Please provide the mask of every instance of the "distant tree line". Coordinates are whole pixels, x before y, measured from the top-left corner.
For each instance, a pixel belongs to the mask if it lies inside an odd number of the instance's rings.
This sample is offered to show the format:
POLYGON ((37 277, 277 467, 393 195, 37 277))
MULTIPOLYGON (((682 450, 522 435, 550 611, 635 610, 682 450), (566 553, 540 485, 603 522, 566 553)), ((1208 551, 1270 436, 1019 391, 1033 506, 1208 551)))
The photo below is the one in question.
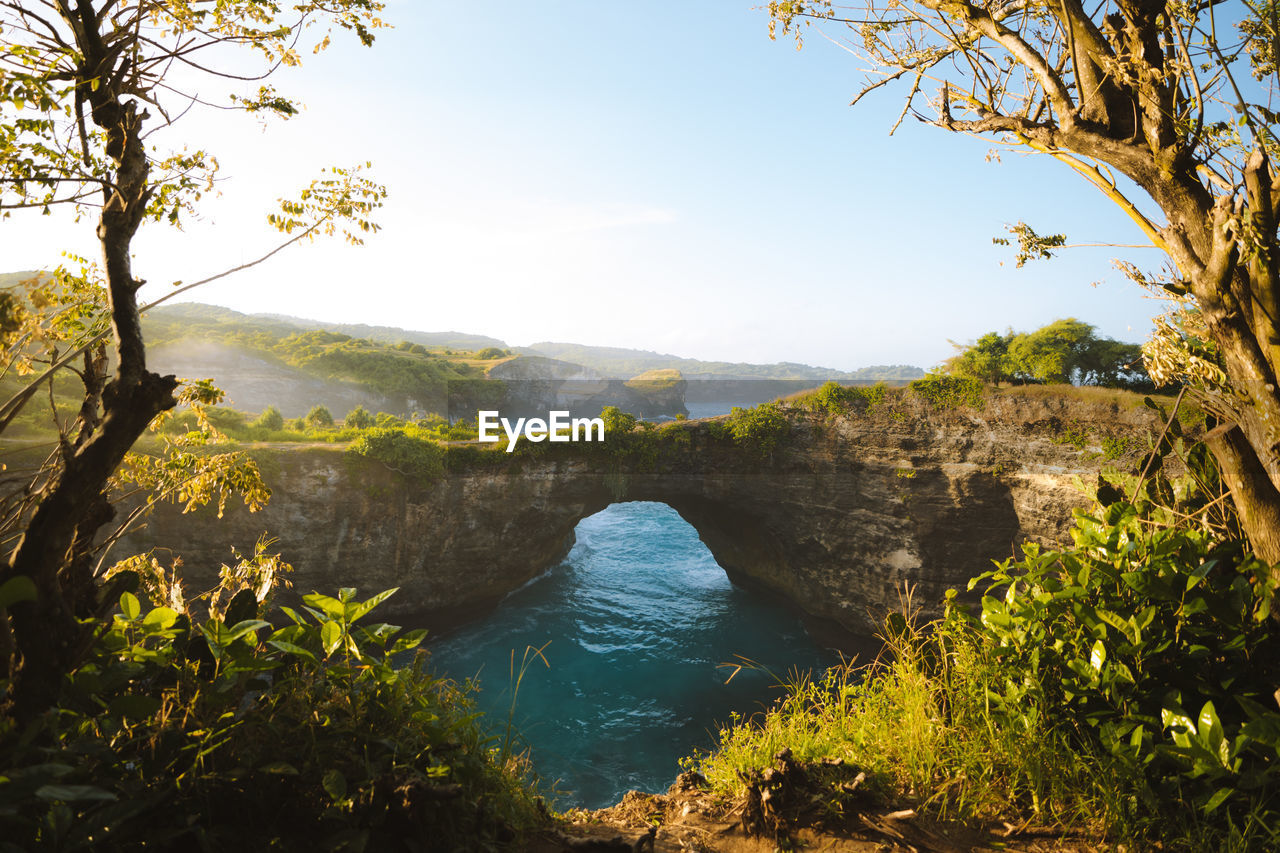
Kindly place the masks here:
POLYGON ((1097 335, 1095 327, 1074 318, 1057 320, 1033 332, 989 332, 968 345, 955 345, 959 352, 944 364, 945 371, 952 375, 970 377, 995 385, 1003 383, 1024 384, 1067 383, 1126 389, 1143 392, 1154 391, 1154 386, 1143 365, 1140 345, 1121 342, 1097 335))

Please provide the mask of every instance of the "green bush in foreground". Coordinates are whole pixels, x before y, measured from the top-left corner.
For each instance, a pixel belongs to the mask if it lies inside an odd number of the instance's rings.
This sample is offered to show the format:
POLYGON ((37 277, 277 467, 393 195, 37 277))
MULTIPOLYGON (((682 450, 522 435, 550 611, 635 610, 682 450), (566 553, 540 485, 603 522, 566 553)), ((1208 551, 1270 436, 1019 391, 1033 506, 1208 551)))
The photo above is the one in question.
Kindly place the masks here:
POLYGON ((1061 726, 1071 726, 1082 743, 1106 753, 1138 780, 1123 803, 1127 822, 1176 820, 1187 806, 1204 824, 1280 826, 1280 717, 1273 694, 1280 671, 1280 634, 1270 616, 1278 581, 1269 567, 1248 555, 1243 542, 1222 539, 1202 529, 1189 530, 1155 525, 1131 504, 1117 501, 1094 516, 1078 515, 1073 550, 1044 552, 1027 545, 1025 561, 1003 564, 980 579, 993 583, 982 603, 983 634, 1004 667, 1023 676, 1026 689, 1011 684, 1000 693, 1001 712, 1016 719, 1016 709, 1030 691, 1038 692, 1061 726))
POLYGON ((430 675, 418 646, 423 634, 364 619, 394 589, 362 601, 348 588, 336 596, 306 595, 301 612, 283 606, 269 615, 286 626, 275 629, 264 617, 252 591, 245 589, 204 622, 167 605, 146 609, 131 592, 119 596, 119 609, 85 664, 68 677, 60 705, 33 730, 0 729, 0 851, 152 849, 409 850, 495 849, 543 821, 520 763, 491 751, 469 699, 455 684, 430 675))
POLYGON ((1095 515, 1078 514, 1074 547, 1056 552, 1027 547, 1024 561, 1007 562, 978 580, 991 583, 976 619, 955 606, 935 623, 917 627, 900 616, 889 619, 886 654, 867 669, 837 668, 821 680, 798 680, 781 703, 756 720, 737 720, 720 732, 720 749, 690 760, 725 794, 741 789, 740 771, 768 766, 777 750, 789 746, 799 761, 838 757, 865 768, 883 788, 952 817, 1039 822, 1105 831, 1118 840, 1160 842, 1168 849, 1272 850, 1280 839, 1280 716, 1272 694, 1277 684, 1280 637, 1270 614, 1277 583, 1267 567, 1246 556, 1242 545, 1205 532, 1154 523, 1149 510, 1118 501, 1095 515))

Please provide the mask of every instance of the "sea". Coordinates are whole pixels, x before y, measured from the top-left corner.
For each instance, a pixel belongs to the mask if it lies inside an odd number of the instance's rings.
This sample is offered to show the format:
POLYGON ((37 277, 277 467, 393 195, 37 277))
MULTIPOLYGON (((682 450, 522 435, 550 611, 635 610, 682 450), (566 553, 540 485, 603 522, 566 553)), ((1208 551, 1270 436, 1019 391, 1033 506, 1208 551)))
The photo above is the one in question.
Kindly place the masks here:
POLYGON ((436 670, 462 682, 471 678, 480 686, 476 698, 499 745, 510 739, 513 747, 528 749, 543 791, 560 807, 599 808, 616 802, 629 790, 663 792, 681 771, 680 759, 714 746, 718 729, 735 718, 760 713, 781 695, 783 684, 801 673, 819 674, 839 661, 839 655, 811 638, 799 616, 771 596, 732 585, 692 527, 665 503, 621 502, 579 522, 575 545, 564 561, 508 597, 491 613, 434 641, 429 647, 436 670))

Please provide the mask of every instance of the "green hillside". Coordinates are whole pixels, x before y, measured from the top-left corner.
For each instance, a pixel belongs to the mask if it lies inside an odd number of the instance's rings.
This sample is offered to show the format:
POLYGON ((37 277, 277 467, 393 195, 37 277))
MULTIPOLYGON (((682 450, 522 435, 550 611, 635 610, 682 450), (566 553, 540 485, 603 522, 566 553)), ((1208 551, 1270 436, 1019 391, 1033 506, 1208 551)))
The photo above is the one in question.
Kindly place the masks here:
POLYGON ((924 371, 918 367, 903 365, 865 367, 855 371, 842 371, 796 363, 785 362, 762 365, 758 364, 705 361, 649 351, 612 347, 604 347, 558 342, 540 342, 516 350, 522 354, 541 355, 590 367, 607 376, 626 378, 651 370, 677 369, 686 379, 696 380, 717 379, 786 379, 809 380, 907 380, 923 377, 924 371))
MULTIPOLYGON (((225 308, 197 303, 184 303, 157 307, 145 316, 149 344, 158 344, 184 338, 214 339, 274 352, 280 341, 296 334, 319 330, 382 346, 417 345, 437 355, 454 356, 476 353, 487 348, 507 348, 506 342, 492 337, 456 332, 425 332, 388 326, 328 323, 279 314, 245 314, 225 308)), ((651 370, 677 370, 688 380, 737 380, 748 379, 840 381, 912 380, 924 376, 924 370, 910 365, 878 365, 847 371, 788 362, 761 364, 701 360, 650 351, 559 342, 542 342, 512 350, 523 355, 543 356, 592 368, 606 377, 628 379, 651 370)), ((319 358, 321 365, 336 366, 338 356, 319 358)), ((293 366, 306 367, 285 353, 279 353, 293 366)), ((317 355, 307 343, 307 359, 314 361, 317 355)))
POLYGON ((432 348, 447 349, 458 351, 478 351, 489 347, 506 348, 507 344, 502 340, 487 336, 452 331, 436 332, 426 332, 381 325, 328 323, 298 318, 285 315, 266 314, 253 316, 282 322, 297 327, 308 329, 320 329, 378 342, 395 344, 404 341, 432 348))
POLYGON ((156 347, 188 340, 215 342, 282 362, 316 377, 351 382, 383 394, 423 398, 440 396, 447 381, 483 378, 484 368, 472 363, 463 354, 453 358, 406 339, 393 344, 317 328, 306 329, 290 318, 243 314, 224 308, 194 303, 160 306, 144 315, 144 331, 149 345, 156 347))

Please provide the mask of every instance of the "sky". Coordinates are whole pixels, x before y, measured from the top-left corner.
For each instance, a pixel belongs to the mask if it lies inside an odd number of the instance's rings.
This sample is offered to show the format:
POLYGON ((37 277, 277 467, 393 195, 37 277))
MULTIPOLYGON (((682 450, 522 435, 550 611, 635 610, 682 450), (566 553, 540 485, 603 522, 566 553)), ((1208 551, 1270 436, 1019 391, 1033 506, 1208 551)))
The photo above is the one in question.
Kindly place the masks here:
MULTIPOLYGON (((935 365, 987 331, 1031 330, 1060 317, 1077 316, 1117 340, 1142 341, 1162 307, 1111 267, 1116 256, 1153 270, 1164 261, 1156 250, 1081 248, 1016 270, 1011 248, 992 245, 1006 225, 1025 220, 1041 233, 1065 232, 1071 242, 1142 243, 1138 229, 1094 189, 1057 162, 943 131, 909 118, 890 136, 906 90, 891 87, 850 108, 863 78, 857 61, 839 45, 840 30, 807 32, 801 51, 790 38, 769 39, 767 13, 750 1, 494 0, 485 4, 392 0, 371 50, 346 39, 274 79, 277 88, 307 104, 300 117, 267 123, 231 112, 193 110, 156 142, 212 150, 221 162, 219 193, 182 232, 150 225, 135 240, 135 274, 148 280, 143 299, 257 257, 279 242, 264 221, 276 198, 293 195, 326 166, 368 162, 391 196, 375 217, 383 229, 358 249, 333 242, 294 247, 261 266, 180 297, 253 312, 489 335, 518 346, 546 340, 645 349, 710 360, 805 363, 847 370, 873 364, 935 365)), ((19 213, 0 224, 5 270, 49 268, 65 249, 96 257, 91 222, 19 213)), ((226 83, 199 82, 201 97, 225 99, 226 83)))

